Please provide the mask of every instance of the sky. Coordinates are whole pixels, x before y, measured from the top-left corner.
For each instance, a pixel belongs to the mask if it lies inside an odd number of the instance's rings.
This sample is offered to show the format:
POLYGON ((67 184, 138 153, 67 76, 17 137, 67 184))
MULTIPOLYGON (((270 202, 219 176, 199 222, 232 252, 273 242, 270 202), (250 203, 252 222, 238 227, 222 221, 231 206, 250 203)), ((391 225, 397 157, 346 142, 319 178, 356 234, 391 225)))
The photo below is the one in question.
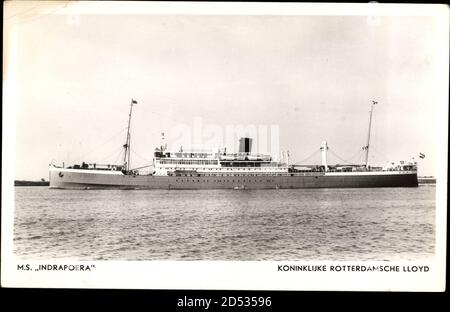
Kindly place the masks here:
POLYGON ((131 98, 139 103, 133 107, 131 127, 132 167, 144 166, 152 161, 154 148, 161 144, 161 132, 165 133, 165 141, 170 149, 204 146, 227 146, 228 151, 236 151, 237 137, 246 133, 234 133, 231 128, 256 129, 261 143, 267 132, 273 146, 255 143, 260 152, 275 152, 277 158, 282 150, 289 150, 292 164, 313 155, 308 163, 320 163, 320 155, 316 153, 325 139, 331 151, 328 162, 335 163, 344 160, 363 161, 362 148, 366 143, 371 103, 375 100, 370 146, 369 162, 374 165, 392 161, 416 159, 419 163, 419 175, 436 175, 439 133, 442 120, 441 107, 449 102, 441 100, 437 87, 442 80, 442 62, 438 48, 442 38, 436 16, 298 15, 139 14, 65 14, 66 4, 55 2, 47 14, 39 14, 35 2, 6 5, 4 47, 5 51, 4 80, 8 97, 4 104, 15 112, 14 159, 15 178, 33 180, 48 179, 48 163, 69 165, 82 162, 121 163, 131 98), (425 159, 419 159, 419 153, 426 154, 425 159))

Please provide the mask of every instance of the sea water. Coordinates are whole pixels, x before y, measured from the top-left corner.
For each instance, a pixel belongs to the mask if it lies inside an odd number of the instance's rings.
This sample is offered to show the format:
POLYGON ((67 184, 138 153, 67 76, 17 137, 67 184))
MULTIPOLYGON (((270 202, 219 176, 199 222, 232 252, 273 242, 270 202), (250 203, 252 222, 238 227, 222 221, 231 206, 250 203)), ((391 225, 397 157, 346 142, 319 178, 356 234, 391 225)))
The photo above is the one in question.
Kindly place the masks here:
POLYGON ((249 190, 59 190, 42 187, 15 187, 14 228, 14 254, 24 259, 123 260, 347 260, 411 260, 428 259, 434 255, 435 241, 435 186, 429 185, 416 188, 309 189, 249 190))

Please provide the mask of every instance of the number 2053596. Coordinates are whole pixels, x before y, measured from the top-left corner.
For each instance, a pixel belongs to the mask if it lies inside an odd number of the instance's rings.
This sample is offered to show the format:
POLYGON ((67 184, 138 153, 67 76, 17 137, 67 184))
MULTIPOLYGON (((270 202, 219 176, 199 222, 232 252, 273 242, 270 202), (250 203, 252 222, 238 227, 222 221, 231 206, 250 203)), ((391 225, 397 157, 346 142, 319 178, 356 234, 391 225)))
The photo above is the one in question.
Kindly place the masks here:
POLYGON ((220 306, 226 307, 224 306, 234 307, 232 306, 241 307, 255 307, 259 306, 260 307, 264 306, 267 307, 271 306, 271 297, 236 297, 228 296, 226 297, 221 297, 222 301, 220 306))

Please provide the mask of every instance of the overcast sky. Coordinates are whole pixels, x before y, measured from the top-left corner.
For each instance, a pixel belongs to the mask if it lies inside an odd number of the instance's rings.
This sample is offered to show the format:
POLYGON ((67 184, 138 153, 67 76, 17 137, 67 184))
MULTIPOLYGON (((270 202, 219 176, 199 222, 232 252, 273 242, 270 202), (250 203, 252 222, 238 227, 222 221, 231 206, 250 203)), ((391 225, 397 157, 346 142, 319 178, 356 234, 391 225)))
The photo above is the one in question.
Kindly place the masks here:
MULTIPOLYGON (((169 148, 178 149, 172 142, 180 143, 179 129, 193 128, 195 120, 201 120, 202 125, 224 129, 228 126, 271 126, 278 128, 279 150, 289 149, 292 162, 302 160, 318 149, 322 140, 327 140, 331 150, 345 160, 357 155, 366 141, 371 100, 376 100, 372 131, 370 163, 383 165, 386 161, 409 160, 423 152, 427 157, 419 162, 421 175, 434 175, 436 170, 437 118, 438 99, 436 95, 439 66, 436 44, 439 40, 436 19, 432 17, 384 16, 253 16, 185 15, 91 15, 71 16, 60 14, 33 15, 33 7, 20 6, 6 11, 7 70, 17 90, 14 104, 16 111, 15 179, 33 179, 48 178, 48 165, 52 160, 58 164, 80 162, 120 162, 120 149, 125 142, 128 113, 131 97, 139 102, 134 108, 132 124, 133 168, 152 161, 153 150, 160 141, 160 132, 165 132, 169 148)), ((332 155, 328 155, 331 163, 340 162, 332 155)), ((320 163, 319 155, 309 162, 320 163)))

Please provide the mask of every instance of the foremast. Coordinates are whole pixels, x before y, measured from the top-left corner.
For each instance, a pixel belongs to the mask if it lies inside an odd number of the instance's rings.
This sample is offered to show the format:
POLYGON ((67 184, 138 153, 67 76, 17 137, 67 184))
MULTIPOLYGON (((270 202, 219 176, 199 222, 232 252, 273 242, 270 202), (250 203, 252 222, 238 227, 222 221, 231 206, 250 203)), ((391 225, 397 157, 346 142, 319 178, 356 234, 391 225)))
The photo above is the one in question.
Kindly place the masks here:
POLYGON ((366 153, 365 156, 365 166, 367 169, 368 165, 369 149, 370 143, 371 125, 372 121, 372 117, 373 113, 374 105, 378 104, 378 102, 372 100, 371 111, 370 109, 369 125, 367 141, 366 146, 363 147, 366 153))
POLYGON ((128 173, 130 169, 130 161, 131 143, 131 139, 130 130, 132 113, 133 105, 137 104, 137 100, 131 99, 131 100, 128 123, 127 132, 126 142, 123 146, 124 150, 124 169, 126 173, 128 173))

